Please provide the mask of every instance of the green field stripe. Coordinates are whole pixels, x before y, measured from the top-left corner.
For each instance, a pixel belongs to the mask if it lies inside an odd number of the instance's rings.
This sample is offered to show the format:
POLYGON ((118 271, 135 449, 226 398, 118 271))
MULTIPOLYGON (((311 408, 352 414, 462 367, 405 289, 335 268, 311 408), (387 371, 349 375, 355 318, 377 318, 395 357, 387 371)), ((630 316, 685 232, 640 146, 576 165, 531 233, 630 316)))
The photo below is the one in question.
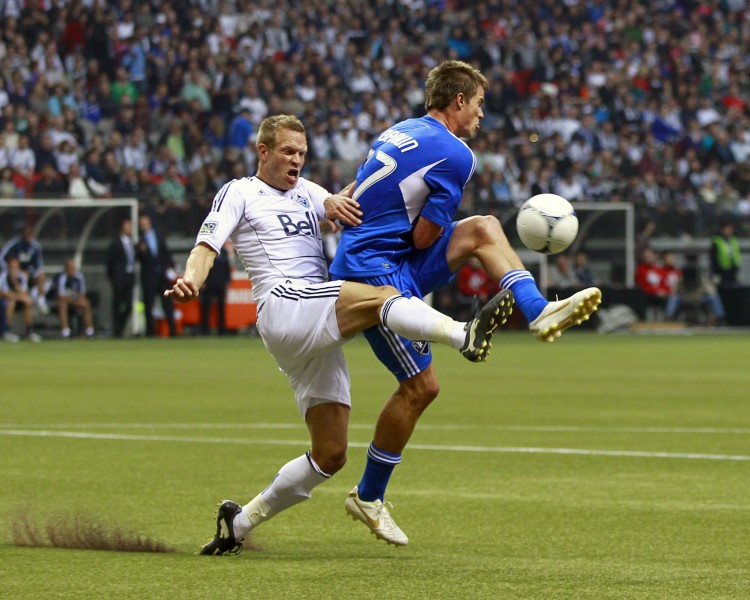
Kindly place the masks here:
MULTIPOLYGON (((623 457, 729 461, 750 461, 750 455, 658 452, 642 451, 610 450, 566 448, 475 446, 452 445, 436 445, 414 444, 408 447, 412 450, 454 452, 542 454, 623 457)), ((41 430, 1 429, 0 435, 26 437, 53 437, 98 440, 167 442, 229 444, 303 446, 310 445, 308 440, 249 439, 243 438, 214 438, 200 437, 121 434, 41 430)), ((368 443, 349 442, 349 446, 356 448, 369 447, 368 443)))
MULTIPOLYGON (((750 435, 750 428, 696 427, 636 426, 617 426, 611 427, 599 426, 555 425, 524 425, 432 424, 420 423, 418 427, 420 431, 486 431, 582 433, 633 433, 656 434, 721 434, 750 435)), ((161 423, 154 422, 145 423, 0 423, 0 428, 5 429, 33 428, 56 429, 146 429, 207 430, 215 429, 288 430, 306 430, 303 423, 161 423)), ((359 424, 351 423, 348 428, 352 430, 373 430, 373 424, 359 424)))

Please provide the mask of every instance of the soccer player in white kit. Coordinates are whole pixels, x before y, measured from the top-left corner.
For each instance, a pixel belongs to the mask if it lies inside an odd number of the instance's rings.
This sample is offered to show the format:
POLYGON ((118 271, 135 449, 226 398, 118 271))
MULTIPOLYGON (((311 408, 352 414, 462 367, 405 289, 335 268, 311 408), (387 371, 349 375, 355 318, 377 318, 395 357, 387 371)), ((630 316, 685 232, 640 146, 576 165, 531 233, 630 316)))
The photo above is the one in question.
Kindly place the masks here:
MULTIPOLYGON (((377 325, 414 340, 435 341, 453 346, 472 362, 485 361, 493 331, 510 315, 513 300, 510 291, 502 291, 488 302, 474 320, 461 324, 435 310, 417 298, 404 296, 391 286, 376 287, 353 282, 329 281, 320 232, 320 221, 337 228, 335 219, 356 226, 361 215, 356 202, 343 195, 332 195, 322 187, 300 176, 307 149, 304 125, 294 116, 278 115, 263 120, 257 136, 258 170, 255 176, 229 182, 216 194, 210 211, 200 229, 183 276, 164 294, 181 303, 196 298, 224 242, 230 238, 247 270, 258 306, 257 328, 264 343, 287 376, 310 433, 311 450, 284 465, 268 487, 243 507, 228 499, 220 504, 217 514, 217 530, 214 538, 200 549, 201 554, 239 553, 244 537, 261 522, 310 497, 313 489, 343 467, 346 460, 348 418, 351 404, 349 372, 340 346, 357 333, 377 325)), ((367 507, 386 538, 389 528, 396 527, 384 504, 378 500, 367 507)))

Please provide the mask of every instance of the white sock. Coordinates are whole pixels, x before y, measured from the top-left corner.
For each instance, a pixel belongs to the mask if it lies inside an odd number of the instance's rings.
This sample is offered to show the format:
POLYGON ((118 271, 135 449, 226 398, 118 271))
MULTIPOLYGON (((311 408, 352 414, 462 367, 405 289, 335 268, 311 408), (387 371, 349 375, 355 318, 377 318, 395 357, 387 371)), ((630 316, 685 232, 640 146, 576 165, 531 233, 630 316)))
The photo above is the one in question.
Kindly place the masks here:
POLYGON ((280 512, 310 498, 313 488, 327 480, 330 476, 319 468, 308 452, 284 465, 271 483, 264 491, 243 507, 242 512, 236 516, 233 522, 233 529, 237 540, 244 538, 248 532, 280 512))
POLYGON ((269 518, 270 508, 263 498, 262 494, 258 494, 255 498, 245 505, 240 513, 236 515, 232 523, 234 535, 237 540, 241 540, 254 528, 261 523, 269 518))
POLYGON ((381 323, 399 335, 415 341, 429 341, 449 345, 456 349, 460 349, 464 344, 466 334, 464 328, 465 323, 458 322, 434 309, 420 299, 414 297, 408 298, 399 295, 390 298, 382 305, 380 313, 381 323))

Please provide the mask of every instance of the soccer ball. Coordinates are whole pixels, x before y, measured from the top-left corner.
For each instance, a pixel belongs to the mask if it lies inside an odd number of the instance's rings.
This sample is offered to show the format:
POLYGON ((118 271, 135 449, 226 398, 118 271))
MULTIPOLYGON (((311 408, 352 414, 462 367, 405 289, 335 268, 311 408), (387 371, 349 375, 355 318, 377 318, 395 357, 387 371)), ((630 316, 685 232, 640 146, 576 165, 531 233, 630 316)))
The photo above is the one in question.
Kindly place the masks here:
POLYGON ((578 221, 573 206, 563 197, 549 193, 542 193, 530 198, 520 207, 517 217, 516 225, 518 234, 525 246, 534 251, 544 254, 557 254, 567 249, 575 239, 578 231, 578 221))

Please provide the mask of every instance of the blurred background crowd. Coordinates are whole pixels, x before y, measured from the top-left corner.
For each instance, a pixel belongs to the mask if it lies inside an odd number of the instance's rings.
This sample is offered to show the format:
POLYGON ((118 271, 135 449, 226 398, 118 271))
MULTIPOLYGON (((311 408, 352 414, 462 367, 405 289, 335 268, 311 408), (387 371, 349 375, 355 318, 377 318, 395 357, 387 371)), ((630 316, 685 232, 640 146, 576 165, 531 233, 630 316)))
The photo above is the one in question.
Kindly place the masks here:
MULTIPOLYGON (((554 192, 574 202, 633 203, 637 229, 657 238, 706 239, 729 221, 740 238, 750 236, 750 11, 745 0, 576 0, 523 2, 516 0, 101 0, 0 0, 0 198, 138 198, 140 209, 164 235, 192 239, 217 190, 227 181, 256 172, 255 135, 263 117, 278 113, 296 114, 308 128, 309 157, 303 174, 336 192, 351 181, 374 136, 396 121, 424 114, 423 82, 430 68, 449 57, 464 60, 480 68, 489 80, 481 132, 470 144, 477 157, 476 173, 466 189, 460 216, 481 213, 504 217, 535 193, 554 192)), ((20 223, 0 223, 1 241, 18 233, 20 223)))
POLYGON ((0 192, 3 197, 136 196, 168 231, 193 232, 217 188, 229 179, 255 172, 254 134, 264 115, 282 112, 299 115, 309 130, 310 155, 306 174, 334 190, 348 183, 374 135, 393 122, 423 113, 423 82, 428 69, 447 57, 459 58, 479 66, 491 82, 481 134, 472 144, 478 158, 478 169, 466 193, 464 211, 500 213, 540 191, 554 191, 571 200, 635 202, 640 221, 655 220, 662 235, 707 235, 725 215, 736 218, 739 233, 747 233, 750 210, 750 122, 748 114, 750 15, 744 0, 582 0, 522 2, 515 0, 452 1, 448 0, 109 0, 7 0, 1 2, 0 79, 0 192))

